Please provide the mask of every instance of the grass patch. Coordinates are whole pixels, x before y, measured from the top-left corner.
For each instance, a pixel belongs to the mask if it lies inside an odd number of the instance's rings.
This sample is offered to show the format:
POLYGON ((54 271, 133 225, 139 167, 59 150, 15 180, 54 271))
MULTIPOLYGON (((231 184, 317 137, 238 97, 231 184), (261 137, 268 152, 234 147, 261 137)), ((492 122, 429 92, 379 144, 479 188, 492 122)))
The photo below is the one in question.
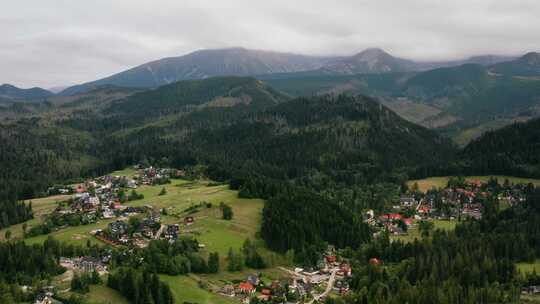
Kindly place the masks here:
MULTIPOLYGON (((406 243, 411 243, 416 239, 420 240, 422 237, 417 225, 415 225, 408 230, 407 234, 403 235, 390 235, 391 240, 395 241, 399 240, 406 243)), ((433 230, 442 229, 440 230, 450 231, 454 230, 456 225, 457 225, 458 221, 442 220, 431 220, 434 224, 433 230)))
POLYGON ((27 225, 27 230, 31 227, 40 223, 43 216, 50 213, 57 207, 57 203, 68 200, 72 196, 68 195, 56 195, 47 197, 29 200, 25 201, 26 205, 27 204, 32 201, 32 209, 34 213, 34 219, 29 220, 25 222, 17 224, 0 230, 0 241, 5 240, 5 231, 10 230, 12 234, 11 238, 14 239, 23 237, 23 230, 22 228, 24 223, 28 224, 27 225))
MULTIPOLYGON (((420 191, 425 192, 433 188, 445 188, 451 176, 446 176, 442 177, 431 177, 423 179, 417 180, 411 180, 406 183, 410 187, 416 183, 418 184, 420 191)), ((491 176, 469 176, 464 178, 468 181, 477 180, 483 182, 487 182, 492 176, 498 179, 499 183, 503 183, 506 178, 513 184, 524 183, 532 183, 536 186, 540 186, 540 179, 525 178, 508 176, 496 175, 491 176)))
MULTIPOLYGON (((156 208, 166 208, 170 215, 162 217, 163 224, 183 223, 183 219, 187 214, 183 212, 186 208, 204 202, 212 202, 212 208, 202 206, 198 212, 190 215, 195 217, 195 223, 188 228, 190 234, 207 246, 203 253, 218 251, 223 260, 231 247, 236 250, 241 247, 246 238, 255 239, 262 219, 263 200, 257 199, 243 199, 238 197, 237 191, 230 190, 228 185, 209 186, 209 181, 190 181, 178 179, 173 179, 170 184, 151 186, 142 186, 138 188, 137 192, 144 195, 144 199, 129 202, 125 205, 134 206, 150 205, 156 208), (234 215, 232 221, 223 220, 221 211, 219 207, 221 201, 232 207, 234 215), (159 195, 163 187, 168 191, 165 195, 159 195)), ((83 245, 89 240, 93 243, 103 244, 90 235, 90 231, 97 229, 105 229, 108 224, 116 219, 102 219, 96 223, 60 229, 47 235, 42 235, 26 239, 26 242, 30 244, 43 242, 49 235, 60 241, 83 245)), ((40 201, 36 200, 34 204, 41 207, 40 211, 44 214, 53 210, 56 206, 56 199, 50 199, 40 201)), ((14 237, 16 229, 19 236, 22 236, 22 224, 11 227, 14 237)), ((113 172, 113 175, 118 173, 129 174, 129 169, 113 172)), ((40 220, 34 219, 32 223, 37 224, 40 220)))
POLYGON ((217 295, 205 289, 200 288, 197 281, 193 278, 188 276, 174 276, 160 275, 161 280, 167 283, 170 287, 175 299, 175 303, 181 304, 185 302, 204 304, 227 304, 238 303, 234 300, 223 296, 217 295))
POLYGON ((126 299, 119 293, 115 290, 110 288, 103 285, 90 285, 90 291, 85 296, 85 303, 90 304, 129 304, 129 301, 126 299))
POLYGON ((540 259, 538 259, 533 263, 518 263, 516 264, 518 271, 522 273, 522 274, 531 273, 535 271, 536 271, 536 273, 540 274, 540 259))

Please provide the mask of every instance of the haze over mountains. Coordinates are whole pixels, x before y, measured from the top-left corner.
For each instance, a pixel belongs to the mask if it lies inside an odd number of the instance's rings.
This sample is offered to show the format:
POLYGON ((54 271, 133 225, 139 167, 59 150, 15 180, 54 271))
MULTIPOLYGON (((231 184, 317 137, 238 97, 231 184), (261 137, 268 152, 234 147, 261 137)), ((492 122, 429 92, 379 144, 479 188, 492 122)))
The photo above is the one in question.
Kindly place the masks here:
POLYGON ((133 68, 102 79, 67 88, 60 94, 69 95, 88 90, 106 84, 128 87, 135 87, 144 88, 155 87, 181 80, 200 79, 216 76, 251 76, 281 73, 307 72, 312 73, 339 74, 378 73, 417 71, 446 66, 452 66, 467 63, 489 64, 501 62, 513 58, 488 55, 472 57, 465 60, 441 62, 419 62, 395 57, 378 48, 367 49, 353 56, 329 57, 320 57, 267 51, 253 50, 242 48, 229 48, 225 49, 201 50, 182 56, 165 58, 143 64, 133 68))

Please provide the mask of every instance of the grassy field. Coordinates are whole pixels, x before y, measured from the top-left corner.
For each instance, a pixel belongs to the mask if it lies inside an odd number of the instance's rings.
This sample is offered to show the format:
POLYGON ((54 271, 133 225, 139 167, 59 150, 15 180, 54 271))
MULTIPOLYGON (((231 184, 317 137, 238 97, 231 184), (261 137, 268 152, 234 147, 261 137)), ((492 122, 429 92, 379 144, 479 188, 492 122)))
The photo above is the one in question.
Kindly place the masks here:
MULTIPOLYGON (((420 191, 425 192, 433 188, 443 188, 447 186, 448 181, 450 178, 448 175, 443 177, 431 177, 419 180, 411 180, 407 182, 408 186, 410 187, 416 183, 418 184, 420 191)), ((493 176, 470 176, 466 177, 466 180, 478 180, 484 182, 488 181, 490 177, 494 177, 498 179, 501 184, 507 178, 510 182, 515 184, 520 183, 532 183, 536 186, 540 186, 540 179, 536 179, 524 178, 508 176, 495 175, 493 176)))
POLYGON ((527 273, 531 273, 534 271, 536 271, 539 275, 540 273, 540 258, 533 263, 517 263, 517 266, 516 264, 518 271, 519 271, 524 274, 527 273))
MULTIPOLYGON (((28 227, 27 229, 33 225, 36 225, 40 223, 42 216, 43 216, 53 211, 56 207, 58 202, 67 201, 70 197, 70 195, 56 195, 43 198, 33 199, 24 202, 27 203, 32 202, 32 209, 34 213, 34 219, 25 222, 28 227)), ((12 239, 17 238, 22 238, 23 234, 23 222, 4 229, 0 230, 0 240, 4 240, 5 236, 5 231, 10 230, 12 233, 12 239)))
MULTIPOLYGON (((192 215, 195 219, 195 223, 189 227, 190 234, 194 235, 201 243, 205 244, 208 251, 218 251, 223 258, 231 247, 235 249, 240 248, 246 238, 254 238, 260 224, 263 204, 263 200, 253 199, 244 199, 238 198, 237 192, 229 189, 227 185, 208 186, 208 181, 193 182, 174 178, 170 184, 159 186, 141 186, 136 191, 144 195, 144 199, 128 202, 127 205, 134 206, 150 205, 156 208, 166 208, 170 215, 163 218, 163 222, 168 224, 181 223, 187 214, 182 212, 189 207, 204 202, 212 202, 212 208, 202 207, 200 211, 192 215), (224 202, 232 207, 234 214, 233 220, 228 221, 221 219, 222 214, 219 208, 219 202, 224 202), (162 187, 167 190, 167 194, 159 196, 162 187)), ((50 235, 61 241, 68 241, 75 244, 85 244, 89 238, 93 242, 100 242, 90 235, 90 231, 105 228, 113 219, 101 220, 93 224, 74 227, 68 227, 51 233, 26 239, 27 243, 41 243, 50 235)), ((21 234, 23 228, 18 228, 21 234)), ((54 209, 54 201, 51 208, 54 209)), ((10 229, 17 229, 15 226, 10 229)))
POLYGON ((223 296, 217 295, 205 289, 199 287, 198 282, 194 278, 187 276, 171 276, 161 275, 160 278, 170 286, 175 299, 175 303, 180 304, 186 302, 203 304, 207 303, 210 304, 225 304, 238 303, 234 300, 223 296))
MULTIPOLYGON (((413 227, 409 229, 406 235, 392 235, 391 238, 393 240, 400 240, 405 243, 412 242, 416 239, 420 240, 422 238, 419 230, 417 226, 413 226, 413 227)), ((438 229, 445 230, 449 231, 454 229, 458 222, 457 221, 439 220, 431 220, 434 224, 434 230, 438 229)))
POLYGON ((103 285, 91 285, 89 293, 85 294, 85 299, 87 304, 128 304, 129 302, 120 294, 116 291, 103 285))

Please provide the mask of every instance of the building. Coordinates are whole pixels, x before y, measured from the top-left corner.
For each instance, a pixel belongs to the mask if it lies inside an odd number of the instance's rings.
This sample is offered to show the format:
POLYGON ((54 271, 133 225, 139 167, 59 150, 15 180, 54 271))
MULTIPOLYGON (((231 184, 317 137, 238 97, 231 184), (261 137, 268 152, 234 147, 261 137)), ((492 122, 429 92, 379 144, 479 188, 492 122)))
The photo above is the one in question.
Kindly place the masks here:
POLYGON ((114 238, 119 239, 120 237, 128 232, 128 224, 122 221, 114 221, 116 222, 109 223, 108 227, 110 232, 110 236, 114 238))

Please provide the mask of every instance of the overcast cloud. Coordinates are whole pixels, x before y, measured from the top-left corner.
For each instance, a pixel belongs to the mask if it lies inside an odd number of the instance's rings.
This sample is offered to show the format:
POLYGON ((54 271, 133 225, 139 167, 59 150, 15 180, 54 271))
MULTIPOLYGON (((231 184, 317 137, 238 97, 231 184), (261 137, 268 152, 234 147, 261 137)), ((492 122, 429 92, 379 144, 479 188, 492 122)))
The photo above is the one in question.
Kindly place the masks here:
POLYGON ((233 46, 317 55, 350 55, 368 47, 380 47, 396 56, 418 60, 435 60, 454 59, 481 54, 506 54, 515 55, 540 50, 540 0, 443 0, 382 0, 372 1, 350 0, 276 0, 264 1, 242 0, 54 0, 13 1, 0 0, 0 83, 10 83, 21 87, 70 85, 98 79, 146 62, 164 57, 182 55, 198 49, 229 47, 233 46))

